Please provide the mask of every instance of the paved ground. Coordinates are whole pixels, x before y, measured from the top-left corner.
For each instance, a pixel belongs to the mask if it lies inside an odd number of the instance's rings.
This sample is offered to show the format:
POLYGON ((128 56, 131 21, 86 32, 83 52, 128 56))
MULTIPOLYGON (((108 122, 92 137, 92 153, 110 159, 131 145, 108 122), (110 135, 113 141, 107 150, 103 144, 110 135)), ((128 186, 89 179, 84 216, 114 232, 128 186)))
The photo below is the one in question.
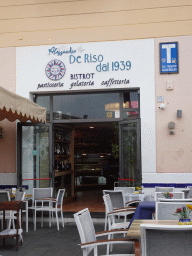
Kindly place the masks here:
MULTIPOLYGON (((57 223, 53 223, 51 229, 48 225, 48 222, 44 223, 44 227, 42 228, 40 227, 40 223, 37 223, 37 230, 35 231, 33 230, 33 226, 32 222, 29 222, 29 231, 27 234, 24 229, 23 237, 24 237, 23 245, 19 246, 18 253, 15 248, 16 240, 12 238, 6 238, 5 246, 1 245, 3 244, 2 238, 0 238, 0 256, 45 256, 58 256, 62 255, 69 256, 83 256, 82 251, 79 245, 80 241, 79 235, 75 222, 70 222, 66 223, 64 228, 60 228, 60 231, 57 231, 56 224, 57 223)), ((117 248, 119 253, 130 253, 132 246, 129 246, 129 250, 123 246, 114 247, 113 253, 117 252, 117 248)), ((94 224, 96 231, 103 231, 104 227, 104 222, 98 222, 94 224)), ((106 254, 106 249, 103 247, 98 251, 102 254, 106 254)), ((90 256, 94 255, 91 252, 90 256)))

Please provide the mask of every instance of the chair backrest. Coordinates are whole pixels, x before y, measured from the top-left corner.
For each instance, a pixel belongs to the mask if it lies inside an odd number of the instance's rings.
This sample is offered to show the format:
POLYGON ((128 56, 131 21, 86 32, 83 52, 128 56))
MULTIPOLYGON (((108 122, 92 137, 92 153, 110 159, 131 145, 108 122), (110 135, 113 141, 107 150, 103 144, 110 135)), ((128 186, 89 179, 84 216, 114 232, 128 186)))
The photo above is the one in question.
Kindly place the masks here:
POLYGON ((25 192, 20 191, 16 191, 15 198, 14 200, 17 201, 23 201, 25 197, 25 192))
MULTIPOLYGON (((74 214, 74 218, 77 226, 81 241, 82 244, 96 241, 95 230, 90 214, 88 208, 85 209, 80 211, 74 214)), ((87 251, 88 249, 87 254, 94 248, 90 247, 92 248, 87 249, 87 251)))
POLYGON ((2 190, 1 192, 0 190, 0 199, 1 203, 3 201, 10 201, 10 196, 9 191, 2 190))
POLYGON ((191 256, 192 254, 192 248, 191 244, 192 234, 192 226, 188 225, 149 225, 141 224, 141 246, 142 256, 163 256, 171 256, 169 255, 179 256, 184 254, 186 256, 191 256))
POLYGON ((105 209, 107 214, 111 212, 113 212, 113 208, 111 200, 109 194, 107 194, 103 196, 104 203, 105 205, 105 209))
MULTIPOLYGON (((186 206, 186 203, 178 202, 156 202, 156 211, 155 218, 158 220, 179 220, 179 216, 174 214, 177 208, 181 208, 186 206)), ((192 213, 189 215, 192 216, 192 213)))
POLYGON ((156 186, 155 188, 155 192, 167 192, 165 191, 170 192, 174 192, 175 190, 175 188, 173 187, 160 187, 156 186))
POLYGON ((121 208, 125 207, 125 202, 123 193, 122 189, 121 191, 119 190, 116 191, 112 190, 103 190, 103 193, 104 195, 109 194, 110 198, 112 203, 113 209, 121 208))
POLYGON ((59 189, 57 195, 57 199, 56 197, 57 203, 56 201, 57 206, 62 205, 63 204, 63 200, 65 192, 65 189, 59 189))
POLYGON ((124 194, 130 193, 134 193, 135 189, 135 187, 115 187, 114 189, 115 191, 120 190, 122 190, 124 194))
POLYGON ((189 198, 185 199, 170 199, 160 198, 159 197, 158 202, 169 202, 173 203, 171 202, 183 203, 190 204, 191 203, 192 205, 192 197, 190 200, 189 198))
MULTIPOLYGON (((184 192, 171 192, 173 195, 172 199, 169 200, 176 199, 184 199, 184 192)), ((162 194, 165 192, 155 192, 155 201, 159 201, 157 200, 161 198, 164 199, 165 199, 165 196, 162 194)))
POLYGON ((192 186, 191 186, 186 187, 190 189, 190 190, 188 194, 187 198, 192 198, 192 186))
POLYGON ((33 188, 33 193, 32 200, 34 205, 34 201, 38 199, 41 199, 47 197, 52 197, 53 195, 53 188, 51 187, 47 187, 49 188, 33 188))

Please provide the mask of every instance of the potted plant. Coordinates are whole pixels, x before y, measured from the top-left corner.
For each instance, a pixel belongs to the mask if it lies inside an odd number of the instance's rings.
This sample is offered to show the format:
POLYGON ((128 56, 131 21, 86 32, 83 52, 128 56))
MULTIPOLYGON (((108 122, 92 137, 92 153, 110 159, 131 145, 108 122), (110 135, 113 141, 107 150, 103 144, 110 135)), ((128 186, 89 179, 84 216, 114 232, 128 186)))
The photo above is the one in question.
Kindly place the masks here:
POLYGON ((186 204, 187 205, 180 208, 177 208, 174 214, 172 215, 177 215, 181 218, 179 218, 179 222, 191 222, 190 218, 189 217, 190 214, 192 210, 192 205, 186 204))
POLYGON ((173 194, 169 192, 163 192, 164 197, 170 199, 173 197, 173 194))

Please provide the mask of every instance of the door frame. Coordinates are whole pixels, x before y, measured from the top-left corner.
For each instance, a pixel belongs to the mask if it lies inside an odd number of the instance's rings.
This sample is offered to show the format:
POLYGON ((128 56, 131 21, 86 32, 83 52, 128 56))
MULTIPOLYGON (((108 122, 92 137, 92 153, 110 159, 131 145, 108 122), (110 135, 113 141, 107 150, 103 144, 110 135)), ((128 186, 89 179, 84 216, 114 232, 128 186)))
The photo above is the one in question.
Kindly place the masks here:
POLYGON ((31 123, 26 123, 18 122, 17 125, 17 160, 17 187, 21 187, 22 183, 22 127, 25 126, 36 126, 49 127, 49 168, 50 186, 53 187, 53 191, 54 189, 54 184, 53 165, 53 143, 52 139, 53 131, 53 124, 51 123, 44 124, 40 123, 35 123, 37 124, 31 123))
MULTIPOLYGON (((120 121, 119 124, 119 177, 120 179, 124 179, 123 161, 123 145, 122 141, 123 137, 122 134, 123 128, 123 124, 137 123, 136 129, 137 133, 137 168, 136 166, 137 173, 139 173, 138 185, 141 186, 142 182, 142 178, 141 161, 141 119, 139 118, 135 119, 133 119, 124 121, 120 121)), ((129 130, 129 128, 124 128, 124 130, 129 130)), ((119 180, 122 185, 124 183, 120 181, 122 180, 119 180)))

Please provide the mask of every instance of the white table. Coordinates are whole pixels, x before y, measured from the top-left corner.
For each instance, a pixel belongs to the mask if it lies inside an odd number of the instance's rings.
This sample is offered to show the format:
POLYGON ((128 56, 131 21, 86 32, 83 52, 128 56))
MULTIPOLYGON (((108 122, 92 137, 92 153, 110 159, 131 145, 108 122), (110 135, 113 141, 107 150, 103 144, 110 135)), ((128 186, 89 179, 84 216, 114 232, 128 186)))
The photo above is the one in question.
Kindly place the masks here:
POLYGON ((154 199, 152 195, 150 194, 139 194, 133 193, 129 194, 128 193, 124 194, 125 201, 126 203, 130 201, 136 200, 145 201, 154 201, 154 199))

